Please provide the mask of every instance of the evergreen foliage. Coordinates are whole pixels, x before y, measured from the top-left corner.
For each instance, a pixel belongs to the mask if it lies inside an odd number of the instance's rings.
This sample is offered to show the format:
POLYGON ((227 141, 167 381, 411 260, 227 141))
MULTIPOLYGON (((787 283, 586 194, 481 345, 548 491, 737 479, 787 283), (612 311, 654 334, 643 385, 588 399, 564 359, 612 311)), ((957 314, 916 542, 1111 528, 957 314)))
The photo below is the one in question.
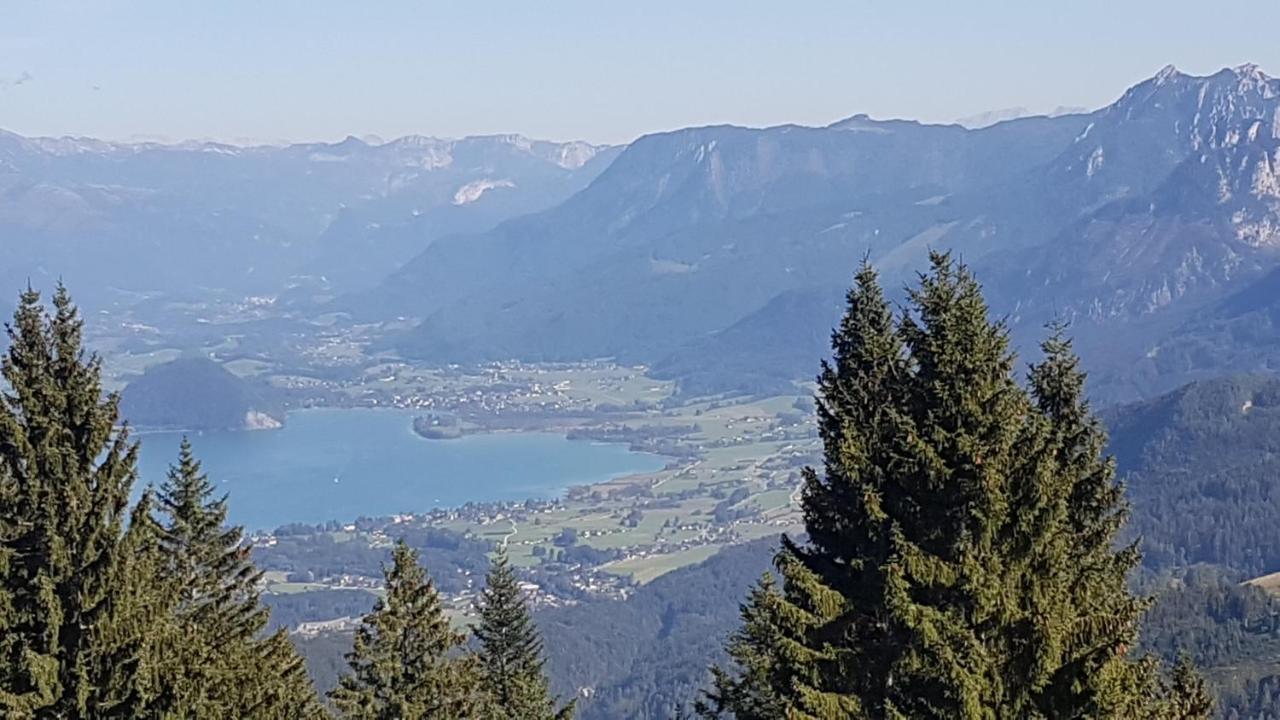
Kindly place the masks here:
POLYGON ((1178 659, 1166 684, 1165 694, 1168 700, 1161 716, 1166 720, 1197 720, 1210 717, 1215 708, 1215 703, 1203 679, 1196 671, 1190 660, 1185 655, 1178 659))
POLYGON ((314 717, 321 711, 302 664, 283 632, 263 638, 269 614, 258 591, 261 575, 249 559, 250 546, 244 542, 242 527, 227 527, 226 497, 214 497, 214 488, 195 458, 189 440, 183 439, 177 465, 171 467, 157 498, 161 516, 154 520, 161 560, 160 574, 173 602, 168 615, 175 643, 161 657, 167 714, 183 718, 264 718, 314 717))
POLYGON ((1280 379, 1269 373, 1226 377, 1196 382, 1154 399, 1108 410, 1106 419, 1113 446, 1135 512, 1129 531, 1142 539, 1143 565, 1155 569, 1207 563, 1226 566, 1256 576, 1280 569, 1280 486, 1273 480, 1280 472, 1280 379))
POLYGON ((0 399, 0 715, 6 718, 250 718, 269 720, 324 716, 301 661, 283 634, 260 639, 266 619, 256 588, 258 579, 238 528, 225 529, 226 502, 212 499, 212 489, 185 443, 180 461, 157 497, 149 489, 130 511, 129 498, 136 475, 137 448, 118 419, 118 397, 102 394, 99 360, 82 354, 80 318, 65 289, 58 288, 50 315, 32 290, 23 294, 9 330, 10 347, 1 367, 7 390, 0 399), (169 519, 162 523, 152 516, 158 511, 169 519))
MULTIPOLYGON (((741 624, 726 648, 732 668, 713 668, 714 688, 699 707, 703 715, 745 718, 1208 718, 1215 701, 1186 656, 1168 669, 1134 650, 1146 605, 1126 585, 1140 559, 1136 544, 1121 544, 1129 509, 1106 449, 1107 439, 1084 396, 1084 373, 1059 327, 1042 346, 1043 356, 1020 385, 1004 326, 990 321, 980 288, 964 267, 935 254, 931 271, 910 294, 906 312, 894 314, 869 267, 861 269, 819 378, 818 413, 825 458, 822 473, 806 469, 802 501, 809 538, 801 543, 784 538, 774 560, 777 576, 762 577, 741 608, 741 624)), ((0 716, 7 718, 319 718, 327 716, 286 633, 269 634, 259 581, 240 527, 227 527, 227 509, 186 442, 165 483, 129 508, 138 450, 119 418, 117 397, 102 393, 100 362, 83 354, 81 318, 61 287, 47 311, 34 291, 24 292, 8 332, 0 407, 0 716)), ((478 654, 468 655, 416 553, 401 541, 386 572, 386 595, 363 621, 333 702, 343 718, 560 720, 574 716, 574 703, 558 709, 545 672, 543 645, 504 550, 494 559, 479 601, 478 654)), ((1257 670, 1267 663, 1276 615, 1260 592, 1225 579, 1215 584, 1185 582, 1157 605, 1146 646, 1168 657, 1185 650, 1205 664, 1253 662, 1244 681, 1213 672, 1226 715, 1271 713, 1276 675, 1257 670), (1208 616, 1204 627, 1186 624, 1187 615, 1208 616)), ((1234 412, 1256 425, 1271 405, 1256 391, 1234 412)), ((678 713, 681 700, 668 693, 642 704, 678 713)), ((1172 457, 1177 443, 1159 440, 1172 457)))
POLYGON ((1 369, 7 388, 0 397, 0 714, 8 718, 130 718, 147 716, 153 702, 146 656, 148 633, 156 619, 157 606, 150 579, 143 524, 126 522, 137 451, 125 427, 118 428, 117 396, 103 396, 98 358, 84 356, 81 343, 82 322, 64 287, 58 288, 50 315, 32 289, 23 293, 8 332, 10 344, 1 369))
POLYGON ((386 595, 363 620, 356 633, 353 650, 348 656, 350 670, 330 696, 341 717, 353 720, 459 720, 481 717, 482 693, 474 658, 459 654, 466 636, 451 629, 439 596, 413 550, 401 540, 394 549, 392 565, 385 570, 386 595))
POLYGON ((486 585, 476 606, 480 619, 473 632, 479 643, 478 660, 487 698, 488 707, 485 716, 494 720, 567 720, 573 716, 573 702, 558 711, 545 674, 542 641, 532 621, 521 589, 504 548, 494 558, 486 580, 486 585))
POLYGON ((736 670, 714 670, 715 686, 701 709, 708 716, 812 718, 955 718, 1166 717, 1176 705, 1185 717, 1203 717, 1186 667, 1165 687, 1154 662, 1131 654, 1145 603, 1129 594, 1124 579, 1139 560, 1135 547, 1115 545, 1128 511, 1110 459, 1103 456, 1106 438, 1083 396, 1084 376, 1060 331, 1044 344, 1044 360, 1031 368, 1027 389, 1018 384, 1005 326, 991 321, 979 285, 966 268, 935 252, 931 269, 909 293, 907 310, 895 318, 870 267, 864 264, 848 297, 848 311, 832 337, 833 360, 819 374, 818 408, 825 472, 805 471, 803 507, 809 539, 803 546, 784 538, 776 562, 782 589, 762 583, 742 609, 743 628, 729 643, 736 670))

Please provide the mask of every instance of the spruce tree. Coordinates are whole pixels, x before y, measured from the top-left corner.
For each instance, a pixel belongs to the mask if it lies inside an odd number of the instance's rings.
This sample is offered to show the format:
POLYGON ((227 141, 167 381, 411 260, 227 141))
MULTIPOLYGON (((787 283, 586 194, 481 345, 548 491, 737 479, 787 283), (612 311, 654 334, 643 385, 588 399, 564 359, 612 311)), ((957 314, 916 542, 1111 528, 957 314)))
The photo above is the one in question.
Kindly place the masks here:
POLYGON ((853 694, 842 694, 820 689, 823 670, 832 666, 840 649, 832 645, 810 646, 807 641, 811 634, 834 619, 844 605, 844 600, 801 564, 790 551, 784 549, 774 560, 786 591, 780 593, 772 574, 763 576, 741 608, 742 626, 731 638, 727 650, 737 669, 736 673, 713 666, 714 689, 694 707, 703 717, 719 717, 728 712, 740 720, 770 720, 776 718, 847 718, 862 715, 862 703, 853 694))
POLYGON ((160 575, 171 593, 170 622, 175 644, 162 654, 162 675, 167 713, 174 718, 262 718, 315 717, 321 710, 298 656, 282 631, 263 638, 269 610, 261 604, 259 587, 262 574, 253 564, 240 526, 228 526, 226 496, 216 497, 214 487, 193 454, 189 439, 183 438, 177 464, 171 467, 158 493, 159 516, 154 520, 161 559, 160 575))
POLYGON ((258 587, 262 574, 250 561, 250 547, 244 542, 242 527, 226 525, 227 510, 226 497, 214 497, 214 487, 194 456, 189 440, 184 437, 180 445, 178 463, 170 468, 157 496, 161 517, 156 519, 161 528, 160 544, 168 561, 167 574, 178 591, 178 603, 173 612, 180 620, 197 625, 225 642, 252 639, 266 623, 268 610, 260 604, 258 587))
POLYGON ((701 710, 708 716, 812 718, 1153 718, 1166 716, 1175 705, 1202 712, 1203 703, 1187 698, 1194 674, 1187 669, 1176 683, 1161 683, 1154 661, 1129 655, 1144 604, 1126 589, 1125 578, 1138 559, 1135 547, 1115 544, 1128 510, 1111 461, 1103 456, 1106 438, 1083 398, 1084 378, 1067 342, 1055 333, 1024 389, 1017 381, 1005 326, 991 321, 980 288, 970 273, 944 254, 933 254, 931 270, 908 295, 908 308, 895 319, 870 268, 864 265, 849 296, 847 313, 833 336, 833 361, 819 375, 819 426, 824 448, 824 473, 805 472, 803 508, 809 540, 801 545, 785 538, 777 559, 782 591, 762 584, 743 607, 744 626, 728 645, 734 669, 713 671, 715 684, 701 710))
POLYGON ((347 655, 351 673, 344 675, 330 696, 341 717, 353 720, 462 720, 481 717, 482 695, 474 659, 460 654, 466 635, 452 630, 440 599, 416 554, 402 540, 395 547, 391 566, 384 570, 386 594, 363 620, 355 635, 353 650, 347 655))
POLYGON ((1012 662, 1026 669, 1027 679, 1020 697, 1011 698, 1012 706, 1046 717, 1107 716, 1148 716, 1158 671, 1151 662, 1133 662, 1126 651, 1136 643, 1139 624, 1147 603, 1127 592, 1127 577, 1141 559, 1135 543, 1118 547, 1116 540, 1129 514, 1123 486, 1115 480, 1114 462, 1104 454, 1108 438, 1085 398, 1085 376, 1060 324, 1042 346, 1043 361, 1032 366, 1028 383, 1033 406, 1021 451, 1029 458, 1012 487, 1010 519, 1004 536, 1013 575, 1023 581, 1014 588, 1022 602, 1011 649, 1012 662))
POLYGON ((147 637, 155 625, 158 604, 145 566, 149 556, 143 523, 128 523, 128 503, 135 476, 137 449, 125 427, 118 427, 117 395, 103 396, 100 361, 83 353, 81 320, 65 289, 59 286, 50 316, 33 290, 23 293, 8 332, 10 347, 0 367, 7 388, 0 401, 0 712, 10 718, 128 718, 149 716, 152 699, 146 656, 147 637))
POLYGON ((1165 686, 1166 706, 1161 717, 1165 720, 1200 720, 1211 716, 1216 704, 1209 692, 1203 679, 1196 671, 1190 660, 1184 655, 1178 659, 1165 686))
POLYGON ((245 717, 260 720, 322 720, 332 716, 321 704, 303 659, 290 640, 286 631, 281 629, 248 646, 249 655, 245 660, 245 667, 261 669, 255 683, 250 677, 249 693, 252 699, 245 717))
POLYGON ((480 620, 473 632, 479 643, 478 659, 487 702, 486 718, 513 720, 566 720, 573 716, 573 702, 557 711, 545 674, 542 642, 529 614, 524 597, 504 547, 495 555, 486 579, 486 585, 476 605, 480 620))

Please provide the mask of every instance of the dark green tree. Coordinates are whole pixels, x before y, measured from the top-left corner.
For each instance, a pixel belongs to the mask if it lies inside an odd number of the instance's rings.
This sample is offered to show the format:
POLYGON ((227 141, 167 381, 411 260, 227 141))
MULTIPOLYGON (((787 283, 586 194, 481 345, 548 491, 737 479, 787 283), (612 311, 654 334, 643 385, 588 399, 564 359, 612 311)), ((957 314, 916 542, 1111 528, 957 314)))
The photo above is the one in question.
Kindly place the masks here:
POLYGON ((130 493, 134 483, 137 448, 118 421, 118 397, 102 393, 100 360, 82 352, 82 321, 64 288, 58 288, 50 315, 34 290, 23 293, 8 332, 10 344, 1 369, 7 388, 0 397, 0 715, 11 718, 129 718, 149 716, 153 696, 145 648, 161 607, 151 586, 144 523, 128 523, 130 493))
POLYGON ((1164 713, 1161 717, 1167 720, 1200 720, 1211 716, 1215 708, 1216 704, 1203 679, 1196 671, 1189 658, 1184 655, 1179 657, 1166 684, 1165 695, 1167 699, 1164 713))
POLYGON ((473 632, 479 643, 478 659, 488 705, 485 716, 494 720, 566 720, 573 716, 573 702, 557 711, 555 698, 551 694, 545 673, 542 641, 528 611, 526 601, 504 547, 492 561, 485 588, 476 604, 480 619, 473 632))
POLYGON ((184 437, 176 466, 172 466, 158 493, 159 516, 154 520, 161 558, 160 575, 171 594, 170 629, 176 643, 161 652, 167 714, 178 718, 245 718, 314 717, 322 711, 300 662, 283 632, 263 638, 269 612, 261 602, 259 588, 262 573, 255 568, 241 527, 227 525, 226 496, 219 497, 193 454, 189 441, 184 437))
POLYGON ((395 547, 391 566, 384 571, 386 596, 378 601, 356 632, 353 649, 347 657, 351 672, 340 679, 339 685, 330 696, 341 717, 353 720, 462 720, 481 717, 483 697, 474 658, 460 654, 467 637, 451 628, 439 596, 418 559, 417 553, 401 541, 395 547))
POLYGON ((290 640, 286 632, 282 629, 249 646, 245 666, 260 668, 265 671, 250 686, 252 699, 247 717, 263 720, 323 720, 332 716, 321 704, 303 659, 290 640))
POLYGON ((821 690, 821 669, 831 666, 839 649, 830 645, 816 647, 805 643, 808 637, 836 617, 845 604, 843 598, 826 586, 788 551, 784 550, 774 559, 785 590, 780 592, 772 575, 765 574, 741 607, 742 627, 731 637, 727 650, 738 672, 730 672, 718 667, 712 668, 715 689, 694 708, 704 717, 718 717, 728 712, 740 720, 768 720, 776 718, 824 718, 857 717, 863 706, 857 697, 821 690))
POLYGON ((184 437, 180 446, 178 463, 170 467, 166 479, 157 492, 161 546, 167 560, 166 574, 175 586, 178 600, 173 613, 179 618, 228 641, 252 639, 266 623, 268 610, 259 603, 258 585, 262 574, 252 564, 249 545, 244 542, 242 528, 226 524, 227 511, 226 496, 215 497, 213 485, 194 456, 189 440, 184 437))
POLYGON ((1008 702, 1020 711, 1050 717, 1108 716, 1133 718, 1151 714, 1156 669, 1153 663, 1134 661, 1127 650, 1137 643, 1138 628, 1148 603, 1128 592, 1128 577, 1140 560, 1136 545, 1117 546, 1117 538, 1129 515, 1123 487, 1116 481, 1114 462, 1105 455, 1107 436, 1085 400, 1085 377, 1060 325, 1042 346, 1044 360, 1030 368, 1029 389, 1032 407, 1021 447, 1027 458, 1010 488, 1011 507, 1004 542, 1020 604, 1009 651, 1015 666, 1025 668, 1026 680, 1008 702))
POLYGON ((1032 367, 1028 390, 1017 383, 1006 328, 990 320, 980 287, 968 271, 944 254, 933 254, 931 270, 908 295, 908 308, 895 319, 870 267, 861 269, 819 380, 818 407, 825 472, 805 471, 803 503, 808 543, 783 542, 777 561, 782 591, 763 585, 747 600, 743 629, 729 641, 734 670, 716 669, 703 714, 756 718, 956 718, 1165 717, 1190 684, 1163 685, 1155 662, 1130 654, 1145 603, 1129 594, 1124 580, 1139 558, 1134 548, 1115 544, 1128 510, 1111 461, 1103 455, 1106 439, 1083 397, 1084 375, 1059 332, 1045 345, 1045 361, 1032 367))

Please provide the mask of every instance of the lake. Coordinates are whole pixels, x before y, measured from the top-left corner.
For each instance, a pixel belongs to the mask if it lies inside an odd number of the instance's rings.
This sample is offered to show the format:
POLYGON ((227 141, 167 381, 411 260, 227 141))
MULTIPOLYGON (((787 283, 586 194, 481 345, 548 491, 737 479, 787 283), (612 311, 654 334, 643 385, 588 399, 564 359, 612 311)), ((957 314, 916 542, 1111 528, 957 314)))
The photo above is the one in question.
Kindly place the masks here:
MULTIPOLYGON (((291 413, 283 429, 266 431, 208 432, 190 435, 195 454, 218 489, 229 494, 230 520, 249 529, 269 529, 291 522, 318 523, 330 520, 349 521, 360 516, 380 516, 462 505, 469 501, 504 501, 556 497, 568 487, 661 468, 667 462, 660 456, 632 452, 622 445, 567 440, 563 435, 543 433, 504 433, 471 435, 451 440, 426 440, 412 432, 413 411, 358 409, 319 409, 291 413)), ((176 460, 181 433, 149 433, 136 436, 141 443, 140 484, 162 482, 168 465, 176 460)))

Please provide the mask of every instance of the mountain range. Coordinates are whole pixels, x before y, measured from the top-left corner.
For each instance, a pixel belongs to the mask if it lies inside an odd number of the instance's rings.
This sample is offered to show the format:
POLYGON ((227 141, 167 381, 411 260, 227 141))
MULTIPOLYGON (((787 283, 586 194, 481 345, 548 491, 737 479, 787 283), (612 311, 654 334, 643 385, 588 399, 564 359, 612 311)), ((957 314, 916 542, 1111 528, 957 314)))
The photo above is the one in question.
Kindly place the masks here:
POLYGON ((89 303, 159 296, 263 294, 300 298, 315 312, 347 311, 360 323, 405 318, 413 328, 387 333, 380 348, 432 364, 500 359, 555 360, 613 357, 678 380, 685 394, 774 389, 813 374, 855 266, 869 258, 894 293, 922 267, 930 250, 951 250, 973 268, 1021 349, 1028 351, 1051 319, 1067 320, 1093 377, 1093 391, 1110 402, 1148 397, 1198 377, 1271 368, 1280 360, 1280 83, 1251 64, 1197 77, 1168 66, 1096 111, 941 125, 855 115, 823 127, 697 127, 645 136, 624 147, 532 141, 517 135, 444 140, 429 138, 251 147, 207 143, 127 144, 0 135, 0 231, 7 255, 0 281, 11 287, 63 278, 89 303))
POLYGON ((351 137, 341 142, 245 147, 214 143, 117 143, 78 138, 29 138, 0 131, 0 231, 7 257, 0 278, 6 288, 28 281, 42 288, 63 277, 82 301, 98 304, 158 293, 181 297, 221 291, 234 295, 277 294, 296 285, 326 291, 350 290, 375 282, 442 235, 486 230, 502 220, 555 205, 586 185, 617 154, 617 149, 578 142, 550 143, 513 135, 444 139, 414 136, 373 144, 351 137))
POLYGON ((704 127, 646 136, 630 144, 592 184, 554 208, 506 221, 488 232, 434 243, 372 291, 348 298, 351 308, 414 317, 420 324, 394 343, 400 351, 432 362, 514 357, 551 360, 605 356, 646 363, 697 392, 754 388, 813 373, 854 268, 865 256, 895 289, 922 267, 929 249, 953 251, 976 271, 1019 344, 1029 345, 1050 319, 1068 320, 1100 392, 1113 401, 1147 396, 1207 373, 1265 368, 1275 357, 1270 318, 1280 243, 1280 82, 1247 65, 1193 77, 1168 66, 1096 112, 1012 119, 977 129, 855 116, 824 127, 704 127))

